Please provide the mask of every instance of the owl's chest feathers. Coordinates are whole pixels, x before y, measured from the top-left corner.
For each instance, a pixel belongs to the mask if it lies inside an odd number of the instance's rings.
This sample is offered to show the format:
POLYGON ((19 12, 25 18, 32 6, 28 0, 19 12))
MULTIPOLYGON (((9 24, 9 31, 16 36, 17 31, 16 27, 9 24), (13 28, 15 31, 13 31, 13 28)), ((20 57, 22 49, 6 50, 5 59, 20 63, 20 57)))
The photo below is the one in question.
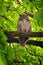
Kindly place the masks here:
POLYGON ((28 32, 30 29, 31 28, 30 21, 26 19, 22 19, 24 20, 20 20, 19 23, 19 29, 23 32, 28 32))

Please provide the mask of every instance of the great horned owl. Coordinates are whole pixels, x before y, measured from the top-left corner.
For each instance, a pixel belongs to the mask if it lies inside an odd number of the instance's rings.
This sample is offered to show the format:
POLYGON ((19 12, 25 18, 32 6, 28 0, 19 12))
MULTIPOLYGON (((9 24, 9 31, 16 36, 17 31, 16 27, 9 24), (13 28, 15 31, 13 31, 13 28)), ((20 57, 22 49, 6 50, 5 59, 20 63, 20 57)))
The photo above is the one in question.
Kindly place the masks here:
MULTIPOLYGON (((30 32, 31 30, 31 26, 28 16, 27 12, 26 14, 21 15, 18 22, 18 26, 17 31, 20 32, 30 32)), ((25 41, 29 38, 27 37, 19 37, 20 43, 21 46, 24 47, 25 47, 25 41)))

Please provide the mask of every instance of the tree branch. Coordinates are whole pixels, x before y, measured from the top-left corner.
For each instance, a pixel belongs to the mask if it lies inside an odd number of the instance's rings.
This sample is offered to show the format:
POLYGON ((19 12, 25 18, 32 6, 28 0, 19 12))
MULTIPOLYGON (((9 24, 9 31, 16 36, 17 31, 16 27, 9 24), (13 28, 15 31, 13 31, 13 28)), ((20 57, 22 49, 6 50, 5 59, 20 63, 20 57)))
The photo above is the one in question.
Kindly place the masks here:
MULTIPOLYGON (((32 45, 39 46, 43 48, 43 41, 38 41, 30 40, 26 43, 29 45, 32 45)), ((8 38, 7 42, 10 43, 15 43, 13 42, 18 43, 19 43, 19 39, 18 38, 14 38, 10 36, 11 37, 7 36, 8 38)))
MULTIPOLYGON (((19 43, 19 39, 17 38, 13 38, 16 36, 17 36, 20 37, 18 36, 25 37, 43 37, 43 32, 32 32, 26 33, 14 31, 10 32, 12 31, 8 32, 10 31, 4 31, 5 34, 8 38, 7 42, 12 43, 17 42, 15 43, 19 43)), ((34 45, 39 46, 43 48, 43 41, 38 41, 30 40, 27 42, 28 45, 32 44, 30 45, 34 45)))
POLYGON ((4 31, 4 32, 7 36, 11 36, 14 37, 16 36, 21 37, 19 36, 24 37, 43 37, 43 32, 27 32, 29 33, 24 32, 12 31, 4 31))
MULTIPOLYGON (((29 45, 32 45, 39 46, 43 48, 43 41, 38 41, 30 40, 26 43, 29 45)), ((18 43, 19 43, 19 40, 15 38, 8 38, 7 42, 8 41, 10 43, 15 43, 13 42, 18 43)))

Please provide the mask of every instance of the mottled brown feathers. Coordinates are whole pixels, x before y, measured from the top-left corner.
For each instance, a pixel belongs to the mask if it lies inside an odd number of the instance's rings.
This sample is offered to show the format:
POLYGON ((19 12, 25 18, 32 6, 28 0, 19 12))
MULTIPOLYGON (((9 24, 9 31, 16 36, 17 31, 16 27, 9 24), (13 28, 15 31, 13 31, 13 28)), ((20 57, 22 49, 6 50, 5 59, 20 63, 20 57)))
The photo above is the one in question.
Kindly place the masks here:
MULTIPOLYGON (((18 29, 17 27, 18 32, 30 32, 31 30, 31 26, 30 21, 27 14, 23 14, 25 15, 21 15, 18 22, 18 29)), ((19 37, 20 44, 21 46, 25 46, 25 41, 29 38, 27 37, 19 37)))

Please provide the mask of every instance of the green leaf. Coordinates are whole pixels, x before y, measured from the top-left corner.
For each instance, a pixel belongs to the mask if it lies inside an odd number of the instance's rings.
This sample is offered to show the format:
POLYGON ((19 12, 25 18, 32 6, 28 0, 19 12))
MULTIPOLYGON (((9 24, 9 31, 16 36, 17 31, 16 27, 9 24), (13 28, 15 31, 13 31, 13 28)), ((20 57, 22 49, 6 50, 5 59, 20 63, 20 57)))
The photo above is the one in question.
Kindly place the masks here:
POLYGON ((7 54, 7 59, 12 62, 15 56, 14 49, 12 47, 8 47, 7 54))
POLYGON ((2 56, 0 54, 0 65, 7 65, 7 63, 6 59, 2 56))
POLYGON ((39 9, 35 15, 35 18, 41 27, 43 27, 43 8, 40 9, 40 11, 39 9))

